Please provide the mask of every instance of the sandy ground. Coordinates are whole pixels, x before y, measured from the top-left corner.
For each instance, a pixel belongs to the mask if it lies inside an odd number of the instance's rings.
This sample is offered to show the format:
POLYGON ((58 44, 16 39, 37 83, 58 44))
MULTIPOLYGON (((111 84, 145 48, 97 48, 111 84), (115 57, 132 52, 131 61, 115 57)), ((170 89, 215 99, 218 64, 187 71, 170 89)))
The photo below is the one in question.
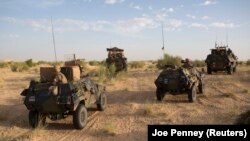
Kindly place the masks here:
POLYGON ((136 141, 147 140, 147 125, 150 124, 234 124, 236 119, 243 113, 250 109, 250 68, 243 67, 235 75, 229 75, 222 73, 211 75, 206 75, 205 79, 206 85, 206 95, 198 95, 196 102, 188 104, 187 95, 177 95, 179 96, 166 95, 163 102, 156 102, 154 81, 160 72, 156 71, 133 71, 129 72, 126 78, 107 84, 108 107, 104 112, 94 111, 89 111, 89 114, 87 127, 82 130, 75 130, 72 124, 72 117, 69 117, 64 120, 53 122, 48 119, 46 127, 34 130, 29 127, 28 122, 28 111, 22 102, 22 98, 19 93, 28 85, 30 79, 37 79, 38 75, 33 71, 18 73, 10 72, 10 69, 0 69, 1 78, 0 83, 0 141, 13 140, 41 140, 52 141, 56 140, 60 141, 81 140, 88 141, 103 140, 110 141, 125 140, 136 141))

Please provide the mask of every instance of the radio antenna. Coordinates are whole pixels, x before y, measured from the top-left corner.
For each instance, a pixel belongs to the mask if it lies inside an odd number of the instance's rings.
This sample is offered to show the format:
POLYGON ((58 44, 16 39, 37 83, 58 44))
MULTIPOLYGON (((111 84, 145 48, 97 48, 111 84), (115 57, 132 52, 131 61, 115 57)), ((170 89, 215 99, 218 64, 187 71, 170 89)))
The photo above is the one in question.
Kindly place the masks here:
POLYGON ((53 42, 54 50, 55 60, 57 64, 57 56, 55 42, 54 31, 52 19, 52 15, 51 18, 51 22, 52 32, 53 42))
POLYGON ((163 45, 162 48, 163 52, 163 56, 164 58, 165 51, 165 47, 164 36, 163 23, 164 22, 161 23, 162 27, 162 41, 163 45))
POLYGON ((228 31, 226 34, 226 38, 227 46, 228 48, 228 31))
MULTIPOLYGON (((217 33, 216 31, 216 36, 215 43, 215 47, 217 47, 217 33)), ((218 42, 218 44, 219 44, 219 43, 218 42)))

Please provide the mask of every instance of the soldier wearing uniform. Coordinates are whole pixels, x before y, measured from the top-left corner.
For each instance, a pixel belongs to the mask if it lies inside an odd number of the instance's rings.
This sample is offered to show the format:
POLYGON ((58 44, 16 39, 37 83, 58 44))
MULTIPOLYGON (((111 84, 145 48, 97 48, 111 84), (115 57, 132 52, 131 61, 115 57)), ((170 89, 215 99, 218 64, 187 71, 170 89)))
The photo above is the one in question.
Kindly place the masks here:
POLYGON ((64 74, 59 71, 61 71, 60 66, 55 66, 55 73, 54 80, 53 78, 54 83, 59 84, 60 83, 64 84, 67 83, 67 79, 64 74))
POLYGON ((186 58, 183 65, 184 68, 188 68, 193 67, 193 66, 188 58, 186 58))
POLYGON ((58 96, 58 84, 63 84, 67 83, 67 79, 64 74, 60 72, 61 70, 60 66, 54 66, 55 73, 53 81, 53 87, 52 85, 49 89, 49 93, 56 96, 57 94, 58 96))

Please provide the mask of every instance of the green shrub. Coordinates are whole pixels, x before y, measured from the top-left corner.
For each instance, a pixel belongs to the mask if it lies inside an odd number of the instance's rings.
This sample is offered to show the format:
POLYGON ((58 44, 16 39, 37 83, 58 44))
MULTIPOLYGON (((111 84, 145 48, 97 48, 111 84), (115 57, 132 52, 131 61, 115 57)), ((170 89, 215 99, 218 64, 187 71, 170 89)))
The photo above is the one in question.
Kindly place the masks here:
POLYGON ((89 65, 94 66, 96 66, 100 64, 100 62, 96 61, 89 61, 89 65))
POLYGON ((48 62, 49 65, 53 66, 57 65, 62 66, 64 65, 64 62, 60 61, 56 62, 48 62))
POLYGON ((250 59, 248 60, 247 60, 246 64, 249 65, 250 65, 250 59))
POLYGON ((205 61, 203 60, 195 60, 191 62, 195 67, 205 67, 206 65, 205 61))
POLYGON ((4 68, 8 67, 8 63, 4 62, 0 62, 0 68, 4 68))
POLYGON ((31 59, 29 59, 24 62, 30 67, 31 67, 35 64, 33 64, 33 60, 31 59))
POLYGON ((107 69, 107 76, 111 79, 115 77, 116 73, 116 68, 115 64, 113 64, 109 65, 109 67, 107 69))
POLYGON ((107 67, 104 65, 100 65, 99 69, 97 75, 98 73, 99 82, 102 82, 106 80, 107 79, 112 79, 116 77, 117 73, 116 74, 116 69, 114 64, 110 65, 109 67, 107 67))
POLYGON ((105 67, 101 65, 99 68, 98 74, 98 78, 99 82, 102 82, 106 80, 107 76, 107 72, 106 69, 107 71, 106 67, 105 67))
POLYGON ((152 64, 148 66, 148 69, 154 69, 155 67, 156 66, 152 64))
POLYGON ((182 58, 178 56, 174 56, 167 54, 165 54, 163 59, 159 59, 157 62, 157 65, 156 65, 158 69, 160 69, 164 68, 164 66, 168 64, 171 65, 181 66, 181 62, 182 58))
POLYGON ((82 68, 83 68, 83 72, 84 71, 88 70, 87 64, 88 63, 83 60, 79 60, 79 63, 82 68))
POLYGON ((14 62, 16 63, 12 63, 10 67, 13 73, 14 72, 19 72, 26 71, 30 68, 29 67, 26 63, 20 62, 14 62))
POLYGON ((141 61, 134 61, 129 64, 132 69, 144 68, 143 67, 145 66, 145 62, 141 61))

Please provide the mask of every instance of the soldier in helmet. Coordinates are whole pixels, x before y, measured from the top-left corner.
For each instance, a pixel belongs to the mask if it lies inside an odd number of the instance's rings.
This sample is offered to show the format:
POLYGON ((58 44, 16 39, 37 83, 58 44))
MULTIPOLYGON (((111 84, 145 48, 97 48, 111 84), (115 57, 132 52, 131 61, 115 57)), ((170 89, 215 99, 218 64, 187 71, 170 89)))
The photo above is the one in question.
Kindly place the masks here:
POLYGON ((193 66, 188 58, 186 58, 183 65, 184 68, 189 68, 193 67, 193 66))
POLYGON ((55 69, 55 73, 53 81, 56 85, 57 84, 62 83, 63 84, 67 83, 67 79, 64 74, 60 72, 61 70, 60 66, 57 65, 53 68, 55 69))
POLYGON ((67 83, 67 80, 64 74, 60 72, 61 70, 60 66, 56 66, 58 65, 54 66, 55 73, 54 71, 54 73, 53 86, 50 86, 49 89, 49 93, 56 96, 57 94, 58 96, 58 84, 63 84, 67 83))

